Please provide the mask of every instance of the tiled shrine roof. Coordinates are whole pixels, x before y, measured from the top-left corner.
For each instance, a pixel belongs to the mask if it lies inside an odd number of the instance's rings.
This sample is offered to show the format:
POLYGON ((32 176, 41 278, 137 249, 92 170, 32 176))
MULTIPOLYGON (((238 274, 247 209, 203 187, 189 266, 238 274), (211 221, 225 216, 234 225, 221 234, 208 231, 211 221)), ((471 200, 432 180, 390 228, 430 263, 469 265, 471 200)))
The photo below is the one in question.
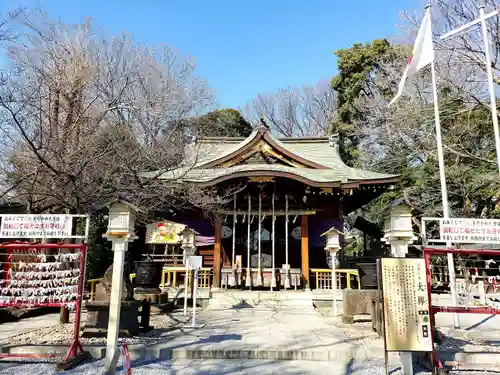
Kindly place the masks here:
POLYGON ((347 166, 341 158, 337 143, 330 137, 275 138, 265 127, 258 127, 248 138, 238 137, 210 137, 199 140, 186 147, 184 165, 174 170, 163 172, 153 172, 143 173, 144 177, 154 177, 159 176, 160 179, 199 183, 203 185, 213 185, 226 180, 239 177, 263 177, 267 176, 276 177, 285 177, 301 181, 308 185, 320 187, 336 187, 355 188, 361 185, 386 184, 394 183, 399 181, 399 176, 368 171, 347 166))

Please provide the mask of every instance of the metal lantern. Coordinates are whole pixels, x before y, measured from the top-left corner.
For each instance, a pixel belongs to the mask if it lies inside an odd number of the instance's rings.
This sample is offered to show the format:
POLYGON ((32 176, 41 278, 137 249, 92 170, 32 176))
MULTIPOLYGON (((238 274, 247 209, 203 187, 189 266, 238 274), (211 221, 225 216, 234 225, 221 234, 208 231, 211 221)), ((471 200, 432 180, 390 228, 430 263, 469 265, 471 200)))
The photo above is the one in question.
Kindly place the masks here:
POLYGON ((326 237, 326 244, 325 249, 329 254, 332 260, 331 263, 331 277, 333 298, 332 303, 332 312, 335 317, 337 314, 337 292, 336 261, 336 257, 337 251, 341 250, 340 239, 340 235, 344 234, 336 228, 332 227, 320 236, 322 237, 326 237))
POLYGON ((329 252, 336 251, 337 251, 341 248, 340 239, 340 235, 344 234, 336 228, 334 227, 333 227, 321 235, 321 237, 326 237, 326 243, 325 250, 329 252))
POLYGON ((196 243, 195 239, 198 234, 197 232, 187 227, 186 228, 182 233, 182 242, 181 247, 183 250, 183 262, 185 263, 187 258, 190 256, 194 255, 196 252, 196 243))

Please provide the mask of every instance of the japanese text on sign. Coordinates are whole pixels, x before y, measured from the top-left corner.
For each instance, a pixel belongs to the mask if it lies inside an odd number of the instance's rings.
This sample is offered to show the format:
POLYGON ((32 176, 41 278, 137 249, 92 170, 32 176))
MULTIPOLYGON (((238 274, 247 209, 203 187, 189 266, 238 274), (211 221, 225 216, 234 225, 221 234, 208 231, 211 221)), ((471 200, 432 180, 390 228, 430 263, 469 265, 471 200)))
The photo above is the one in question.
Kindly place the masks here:
POLYGON ((431 331, 430 327, 429 302, 424 259, 382 258, 381 266, 382 270, 385 338, 387 351, 432 351, 431 331))
POLYGON ((439 219, 440 225, 440 240, 458 243, 500 243, 500 220, 490 219, 470 219, 452 218, 450 219, 439 219))
POLYGON ((0 234, 0 238, 38 238, 42 239, 47 238, 64 238, 72 235, 72 217, 65 215, 1 215, 0 234))

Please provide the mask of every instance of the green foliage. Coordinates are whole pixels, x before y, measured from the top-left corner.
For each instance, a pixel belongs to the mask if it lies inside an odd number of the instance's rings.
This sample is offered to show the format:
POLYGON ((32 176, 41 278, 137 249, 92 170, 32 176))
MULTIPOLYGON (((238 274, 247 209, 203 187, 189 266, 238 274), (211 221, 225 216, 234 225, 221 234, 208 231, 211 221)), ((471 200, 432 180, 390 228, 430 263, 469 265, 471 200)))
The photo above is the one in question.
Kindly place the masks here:
POLYGON ((105 234, 107 226, 107 221, 101 213, 100 213, 91 217, 88 243, 89 247, 87 258, 87 279, 100 278, 111 264, 113 259, 113 253, 111 247, 111 243, 104 238, 103 239, 103 234, 105 234))
POLYGON ((359 150, 358 146, 361 139, 355 128, 354 121, 362 121, 366 114, 358 110, 355 103, 359 96, 366 88, 366 84, 372 75, 377 71, 382 60, 400 57, 405 47, 391 45, 387 39, 377 39, 368 44, 356 43, 352 47, 338 50, 334 52, 338 59, 337 64, 339 73, 331 79, 331 86, 337 93, 337 109, 338 117, 336 122, 332 123, 330 129, 330 133, 338 133, 340 138, 342 156, 346 162, 351 165, 355 165, 359 156, 359 150))
POLYGON ((366 44, 356 43, 352 47, 335 51, 335 54, 338 59, 337 64, 339 73, 331 79, 331 86, 337 93, 337 102, 338 120, 331 125, 330 133, 339 133, 342 157, 349 164, 354 164, 358 156, 358 151, 357 147, 359 140, 354 130, 352 123, 352 119, 361 115, 355 108, 354 101, 359 95, 365 84, 367 77, 376 67, 377 62, 379 58, 390 50, 390 45, 387 40, 383 39, 374 41, 366 44))
POLYGON ((250 135, 253 129, 250 123, 244 119, 240 112, 234 109, 220 109, 208 113, 208 114, 201 116, 194 120, 201 134, 205 136, 225 136, 232 137, 239 136, 246 137, 250 135))

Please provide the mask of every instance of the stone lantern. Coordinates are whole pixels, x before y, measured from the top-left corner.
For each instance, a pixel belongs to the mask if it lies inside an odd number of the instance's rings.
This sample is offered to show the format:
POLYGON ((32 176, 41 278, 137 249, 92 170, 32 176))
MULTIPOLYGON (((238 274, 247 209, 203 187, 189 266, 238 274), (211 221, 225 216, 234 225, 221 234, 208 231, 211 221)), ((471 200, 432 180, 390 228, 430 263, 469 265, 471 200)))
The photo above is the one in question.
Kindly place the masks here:
POLYGON ((139 209, 125 201, 118 200, 108 204, 108 227, 105 235, 103 236, 111 240, 117 238, 126 237, 129 242, 130 242, 138 238, 135 234, 135 228, 136 214, 139 210, 139 209))
POLYGON ((408 252, 408 245, 413 243, 416 238, 413 233, 412 218, 412 207, 406 203, 404 199, 398 199, 390 204, 383 214, 385 218, 385 225, 384 236, 382 240, 391 246, 391 254, 395 257, 405 257, 408 252))
MULTIPOLYGON (((106 360, 105 364, 108 374, 114 374, 116 370, 116 361, 119 355, 118 348, 118 336, 120 328, 121 319, 123 284, 128 275, 124 276, 124 266, 125 256, 128 249, 128 243, 136 239, 135 230, 135 225, 136 215, 139 209, 127 202, 122 200, 117 200, 107 204, 108 210, 108 227, 106 232, 103 236, 112 242, 112 249, 114 254, 111 287, 111 292, 109 304, 109 319, 107 333, 106 360)), ((137 317, 134 323, 137 324, 137 317)))
POLYGON ((332 288, 333 296, 332 309, 334 317, 337 313, 337 308, 336 303, 337 299, 336 296, 337 290, 336 267, 336 258, 337 253, 341 248, 340 239, 340 235, 344 234, 336 228, 332 227, 327 231, 320 236, 326 238, 326 242, 325 251, 329 252, 331 257, 332 281, 332 288))

